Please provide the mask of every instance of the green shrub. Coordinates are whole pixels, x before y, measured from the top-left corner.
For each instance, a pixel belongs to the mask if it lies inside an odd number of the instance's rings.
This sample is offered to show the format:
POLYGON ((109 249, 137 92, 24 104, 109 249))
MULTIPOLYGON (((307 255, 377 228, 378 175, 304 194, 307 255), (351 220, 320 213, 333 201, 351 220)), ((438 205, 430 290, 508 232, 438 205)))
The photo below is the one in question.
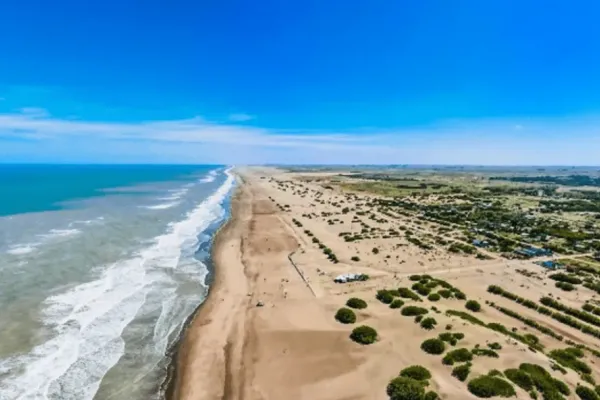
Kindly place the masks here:
POLYGON ((569 283, 565 282, 556 282, 555 285, 558 288, 564 291, 572 291, 576 289, 577 288, 573 285, 569 283))
POLYGON ((421 276, 419 275, 412 275, 408 278, 412 281, 419 281, 421 280, 421 276))
POLYGON ((430 330, 434 329, 434 328, 437 323, 437 321, 433 318, 429 317, 424 319, 423 319, 420 324, 420 325, 423 329, 430 330))
POLYGON ((464 334, 459 332, 453 334, 454 338, 458 340, 462 340, 464 338, 464 334))
POLYGON ((438 294, 442 297, 448 299, 446 298, 450 298, 452 296, 452 292, 450 290, 446 289, 442 289, 437 292, 437 294, 438 294))
POLYGON ((578 385, 575 391, 579 398, 583 400, 598 400, 599 396, 596 394, 594 390, 586 386, 580 385, 578 385))
POLYGON ((371 327, 364 325, 356 328, 351 332, 350 338, 354 341, 361 344, 365 344, 365 345, 374 343, 377 339, 377 331, 371 327))
POLYGON ((534 388, 534 384, 530 376, 525 372, 518 369, 506 369, 504 372, 505 377, 521 388, 526 391, 530 391, 534 388))
POLYGON ((473 355, 478 356, 485 356, 495 358, 499 358, 499 357, 498 353, 490 349, 485 349, 477 348, 472 350, 473 355))
POLYGON ((406 306, 401 310, 401 314, 404 316, 410 316, 423 315, 428 313, 428 310, 424 308, 415 306, 406 306))
POLYGON ((335 319, 340 322, 346 324, 350 324, 356 322, 356 316, 355 314, 351 309, 347 308, 340 308, 337 312, 335 316, 335 319))
POLYGON ((569 391, 568 387, 561 382, 553 378, 548 371, 547 371, 542 367, 536 364, 522 363, 519 367, 520 370, 528 374, 536 388, 542 393, 545 400, 548 399, 552 400, 555 399, 562 400, 563 398, 560 393, 564 391, 568 392, 569 391))
POLYGON ((360 260, 361 259, 357 256, 353 256, 352 258, 351 256, 351 260, 355 262, 359 262, 360 260))
POLYGON ((410 378, 419 381, 423 381, 431 379, 432 376, 429 370, 422 366, 418 365, 414 365, 403 369, 399 375, 402 377, 410 378))
POLYGON ((391 380, 386 389, 387 394, 391 400, 423 400, 425 393, 424 385, 418 381, 404 377, 398 377, 391 380))
POLYGON ((561 393, 565 395, 569 395, 570 394, 570 390, 567 384, 557 379, 553 378, 552 378, 554 385, 555 388, 561 393))
POLYGON ((473 360, 473 355, 468 349, 464 348, 460 348, 451 351, 446 354, 442 360, 443 364, 448 365, 452 365, 457 362, 469 362, 473 360))
POLYGON ((415 318, 415 323, 420 323, 423 318, 423 315, 417 315, 415 318))
POLYGON ((498 376, 502 377, 503 375, 504 374, 500 371, 496 369, 493 369, 487 373, 489 374, 487 375, 492 376, 498 376))
POLYGON ((436 293, 433 293, 428 296, 428 300, 434 302, 439 301, 441 297, 440 296, 440 295, 436 293))
POLYGON ((424 400, 439 400, 440 398, 439 396, 436 392, 430 391, 426 393, 423 399, 424 400))
POLYGON ((488 347, 493 350, 498 350, 502 349, 502 346, 498 342, 488 343, 488 347))
POLYGON ((516 395, 514 388, 511 384, 500 378, 485 375, 473 379, 468 384, 468 390, 475 396, 483 398, 488 398, 496 396, 501 397, 512 397, 516 395))
POLYGON ((435 338, 437 339, 428 339, 424 341, 421 345, 421 349, 427 353, 437 355, 442 354, 445 350, 445 346, 444 342, 439 339, 435 338))
POLYGON ((395 309, 397 309, 403 307, 405 303, 404 302, 403 300, 398 299, 394 299, 390 305, 390 308, 395 309))
POLYGON ((592 371, 590 367, 584 362, 579 359, 579 358, 583 357, 583 353, 580 349, 572 347, 574 348, 558 349, 553 350, 549 353, 549 357, 553 359, 558 363, 564 367, 572 369, 577 372, 584 374, 590 374, 592 371))
POLYGON ((454 292, 454 297, 460 300, 464 300, 466 299, 466 295, 463 293, 459 291, 460 292, 454 292))
POLYGON ((452 376, 458 379, 459 381, 464 382, 467 378, 470 372, 470 365, 468 364, 464 364, 453 368, 452 372, 452 376))
POLYGON ((477 301, 473 300, 470 300, 466 302, 465 307, 469 310, 475 312, 477 312, 481 310, 481 306, 477 301))
POLYGON ((346 303, 347 306, 356 309, 363 309, 367 307, 367 303, 363 299, 357 298, 350 298, 346 303))
POLYGON ((421 299, 418 295, 408 288, 404 287, 400 287, 399 289, 398 287, 399 296, 403 298, 406 298, 411 299, 417 301, 421 301, 421 299))
POLYGON ((582 374, 580 375, 582 379, 582 380, 592 385, 595 385, 596 383, 595 379, 589 374, 582 374))
POLYGON ((386 290, 378 290, 376 296, 376 298, 380 301, 385 304, 391 304, 394 299, 393 295, 388 291, 386 290))

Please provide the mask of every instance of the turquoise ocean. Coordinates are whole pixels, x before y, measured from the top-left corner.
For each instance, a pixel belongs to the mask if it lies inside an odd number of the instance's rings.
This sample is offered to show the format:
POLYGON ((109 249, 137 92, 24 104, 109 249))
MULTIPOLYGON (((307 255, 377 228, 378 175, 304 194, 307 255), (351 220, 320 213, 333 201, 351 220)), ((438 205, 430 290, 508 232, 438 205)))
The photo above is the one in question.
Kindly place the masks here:
POLYGON ((226 166, 150 166, 0 165, 0 399, 78 399, 160 399, 170 363, 171 350, 179 337, 186 320, 206 297, 212 236, 228 217, 229 199, 236 181, 226 166))

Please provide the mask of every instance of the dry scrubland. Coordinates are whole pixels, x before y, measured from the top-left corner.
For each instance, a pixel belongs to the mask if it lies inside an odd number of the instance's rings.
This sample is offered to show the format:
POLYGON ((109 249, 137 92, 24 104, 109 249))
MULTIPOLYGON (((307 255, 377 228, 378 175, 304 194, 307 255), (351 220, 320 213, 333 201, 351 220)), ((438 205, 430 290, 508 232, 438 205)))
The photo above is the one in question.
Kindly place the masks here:
POLYGON ((412 214, 376 203, 380 196, 349 191, 348 186, 331 180, 333 173, 295 173, 257 167, 239 172, 243 183, 234 204, 237 220, 220 236, 216 249, 217 281, 209 302, 195 319, 183 345, 184 358, 180 363, 178 398, 275 399, 366 399, 421 400, 502 397, 550 399, 596 399, 596 381, 600 382, 600 303, 596 302, 597 276, 591 260, 573 253, 566 262, 571 267, 560 276, 533 263, 559 256, 527 260, 510 260, 485 249, 471 250, 458 226, 417 219, 412 214), (332 279, 343 273, 367 274, 369 280, 339 284, 332 279), (572 291, 556 287, 556 282, 572 284, 572 291), (453 246, 466 252, 447 250, 453 246))

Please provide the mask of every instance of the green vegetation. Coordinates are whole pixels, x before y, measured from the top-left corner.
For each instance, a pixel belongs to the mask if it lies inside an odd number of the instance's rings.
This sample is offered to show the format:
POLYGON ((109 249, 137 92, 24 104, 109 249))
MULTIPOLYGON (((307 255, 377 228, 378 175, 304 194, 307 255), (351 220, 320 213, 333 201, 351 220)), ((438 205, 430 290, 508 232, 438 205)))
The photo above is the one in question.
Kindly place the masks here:
POLYGON ((345 324, 349 324, 357 322, 356 321, 356 316, 354 312, 350 309, 348 308, 340 308, 337 312, 335 316, 335 319, 340 322, 345 324))
POLYGON ((376 298, 380 301, 385 304, 391 304, 394 299, 394 296, 387 290, 378 290, 376 296, 376 298))
POLYGON ((442 354, 445 350, 445 345, 443 341, 439 339, 426 339, 421 345, 421 349, 427 353, 430 354, 437 355, 442 354))
POLYGON ((439 301, 441 297, 440 294, 436 293, 433 293, 429 295, 428 298, 429 301, 435 302, 439 301))
POLYGON ((525 373, 529 376, 535 387, 543 396, 544 399, 563 399, 562 395, 569 395, 570 391, 567 385, 551 376, 549 372, 539 365, 524 363, 519 366, 519 370, 525 373))
POLYGON ((468 349, 464 348, 459 348, 449 352, 444 356, 442 360, 443 364, 448 365, 452 365, 455 363, 466 362, 470 362, 473 358, 473 354, 468 349))
POLYGON ((496 342, 493 342, 488 344, 488 347, 493 350, 500 350, 502 349, 502 345, 500 343, 496 342))
POLYGON ((367 307, 367 303, 363 299, 357 298, 350 298, 346 303, 347 306, 356 309, 363 309, 367 307))
POLYGON ((403 300, 398 299, 394 299, 390 304, 390 308, 395 309, 397 309, 403 307, 405 303, 404 302, 403 300))
POLYGON ((420 322, 420 326, 424 329, 426 330, 430 330, 434 329, 437 322, 434 318, 428 317, 429 318, 425 318, 420 322))
POLYGON ((358 343, 366 345, 374 343, 377 339, 378 335, 376 330, 374 328, 364 325, 356 328, 351 332, 350 338, 354 341, 358 343))
POLYGON ((421 301, 421 299, 418 295, 408 288, 404 287, 402 287, 398 288, 399 297, 411 299, 417 301, 421 301))
POLYGON ((423 400, 425 395, 425 389, 422 383, 413 379, 404 377, 398 377, 393 379, 388 385, 386 390, 387 394, 391 400, 423 400))
POLYGON ((582 350, 574 347, 564 349, 557 349, 553 350, 549 353, 549 357, 555 360, 556 362, 564 367, 569 368, 579 373, 584 374, 589 374, 592 372, 591 368, 584 362, 580 360, 583 358, 584 354, 582 350))
POLYGON ((575 391, 579 398, 583 400, 596 400, 600 399, 600 398, 596 392, 592 389, 588 387, 583 385, 578 385, 575 391))
POLYGON ((451 375, 459 380, 459 381, 464 382, 467 378, 470 372, 470 367, 472 366, 468 363, 466 364, 460 365, 454 368, 453 367, 452 373, 451 375))
POLYGON ((465 307, 469 310, 474 312, 478 312, 481 310, 481 306, 477 301, 473 300, 470 300, 466 302, 465 307))
POLYGON ((401 310, 401 314, 404 316, 412 316, 423 315, 428 313, 428 310, 424 308, 416 306, 406 306, 401 310))
POLYGON ((530 391, 534 389, 534 385, 533 381, 529 375, 525 372, 518 369, 506 369, 504 372, 505 377, 521 388, 526 391, 530 391))
POLYGON ((472 379, 468 384, 468 390, 475 396, 483 398, 488 398, 497 396, 500 397, 512 397, 516 395, 514 388, 511 384, 500 378, 493 376, 485 375, 472 379))
POLYGON ((485 356, 493 358, 499 358, 499 357, 498 353, 493 350, 489 349, 488 349, 477 348, 472 350, 473 355, 478 356, 485 356))
POLYGON ((438 335, 438 338, 443 341, 452 345, 452 346, 456 345, 458 341, 464 338, 464 334, 460 333, 443 332, 438 335))
POLYGON ((405 368, 400 372, 400 376, 413 379, 419 381, 425 381, 431 379, 432 376, 429 370, 422 366, 418 365, 415 365, 405 368))
POLYGON ((556 273, 548 276, 549 278, 554 280, 556 281, 569 283, 574 285, 577 284, 581 284, 582 280, 575 276, 566 274, 564 273, 556 273))

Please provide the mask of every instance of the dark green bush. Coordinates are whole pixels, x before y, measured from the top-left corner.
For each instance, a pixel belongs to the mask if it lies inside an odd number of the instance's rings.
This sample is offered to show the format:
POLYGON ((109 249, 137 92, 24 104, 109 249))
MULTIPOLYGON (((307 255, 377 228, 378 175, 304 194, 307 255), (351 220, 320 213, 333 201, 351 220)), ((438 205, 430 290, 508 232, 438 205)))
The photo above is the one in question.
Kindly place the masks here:
POLYGON ((459 381, 464 382, 467 378, 470 372, 470 364, 464 364, 453 368, 452 372, 452 376, 458 379, 459 381))
POLYGON ((428 310, 424 308, 415 306, 406 306, 401 310, 401 314, 404 316, 410 316, 423 315, 428 313, 428 310))
POLYGON ((443 364, 448 365, 452 365, 457 362, 467 362, 472 361, 473 355, 468 349, 464 348, 460 348, 451 351, 446 354, 442 360, 443 364))
POLYGON ((412 281, 419 281, 421 280, 421 276, 419 275, 412 275, 408 278, 412 281))
POLYGON ((377 339, 377 331, 371 327, 364 325, 356 328, 351 332, 350 338, 354 341, 361 344, 365 344, 365 345, 374 343, 377 339))
POLYGON ((506 369, 503 374, 512 382, 526 391, 530 391, 534 388, 534 384, 530 376, 525 372, 518 369, 506 369))
POLYGON ((415 318, 415 323, 420 323, 423 318, 423 315, 417 315, 415 318))
POLYGON ((404 287, 400 287, 399 289, 398 287, 399 296, 403 298, 406 298, 411 299, 417 301, 421 301, 421 299, 418 295, 408 288, 404 287))
POLYGON ((478 348, 472 350, 473 355, 478 356, 485 356, 495 358, 499 358, 499 357, 498 353, 490 349, 486 349, 478 348))
POLYGON ((473 300, 470 300, 466 302, 465 307, 469 310, 475 312, 477 312, 481 310, 481 306, 477 301, 473 300))
POLYGON ((437 321, 433 318, 429 317, 424 319, 423 319, 420 324, 420 326, 424 329, 429 330, 434 329, 434 328, 437 323, 437 321))
POLYGON ((376 298, 380 301, 385 304, 391 304, 394 299, 393 295, 388 291, 386 290, 378 290, 376 296, 376 298))
POLYGON ((442 289, 437 292, 441 297, 446 298, 446 299, 451 297, 452 296, 452 292, 450 290, 446 289, 442 289))
POLYGON ((444 342, 439 339, 426 339, 421 345, 421 349, 427 353, 437 355, 442 354, 445 350, 445 346, 444 342))
POLYGON ((405 303, 404 302, 403 300, 398 299, 394 299, 390 305, 390 308, 395 309, 397 309, 403 307, 405 303))
POLYGON ((403 369, 399 375, 402 377, 410 378, 419 381, 423 381, 431 379, 432 376, 429 370, 422 366, 418 365, 414 365, 403 369))
POLYGON ((425 391, 423 384, 416 380, 404 377, 398 377, 391 380, 386 391, 391 400, 420 400, 424 399, 425 391))
POLYGON ((352 258, 351 256, 351 260, 355 262, 359 262, 360 260, 361 259, 357 256, 353 256, 352 258))
POLYGON ((488 347, 493 350, 498 350, 502 349, 502 346, 498 342, 488 343, 488 347))
POLYGON ((439 396, 436 392, 430 391, 426 393, 423 399, 424 400, 439 400, 440 398, 439 396))
POLYGON ((586 386, 580 385, 578 385, 575 391, 579 398, 583 400, 598 400, 599 396, 596 394, 594 390, 586 386))
POLYGON ((590 374, 592 371, 590 367, 584 362, 579 359, 579 358, 583 357, 583 353, 580 349, 572 347, 572 348, 561 349, 557 349, 553 350, 549 353, 549 357, 553 359, 558 363, 564 367, 572 369, 577 372, 584 374, 590 374))
POLYGON ((576 289, 577 288, 573 285, 569 283, 565 282, 556 282, 555 285, 558 288, 564 291, 572 291, 576 289))
POLYGON ((357 298, 350 298, 346 303, 347 306, 356 309, 363 309, 367 307, 367 303, 363 299, 357 298))
POLYGON ((455 297, 460 300, 464 300, 466 299, 466 295, 464 293, 460 292, 454 292, 454 297, 455 297))
POLYGON ((493 369, 488 372, 489 377, 490 376, 497 376, 502 377, 503 375, 504 374, 500 371, 496 369, 493 369))
POLYGON ((351 309, 347 308, 340 308, 337 312, 335 316, 335 319, 340 322, 346 324, 350 324, 356 322, 356 316, 355 314, 351 309))
POLYGON ((514 388, 511 384, 500 378, 485 375, 473 379, 468 384, 468 390, 474 395, 478 397, 487 398, 498 396, 499 397, 512 397, 516 395, 514 388))
POLYGON ((436 293, 433 293, 428 296, 428 300, 431 301, 435 302, 440 300, 440 295, 436 293))

